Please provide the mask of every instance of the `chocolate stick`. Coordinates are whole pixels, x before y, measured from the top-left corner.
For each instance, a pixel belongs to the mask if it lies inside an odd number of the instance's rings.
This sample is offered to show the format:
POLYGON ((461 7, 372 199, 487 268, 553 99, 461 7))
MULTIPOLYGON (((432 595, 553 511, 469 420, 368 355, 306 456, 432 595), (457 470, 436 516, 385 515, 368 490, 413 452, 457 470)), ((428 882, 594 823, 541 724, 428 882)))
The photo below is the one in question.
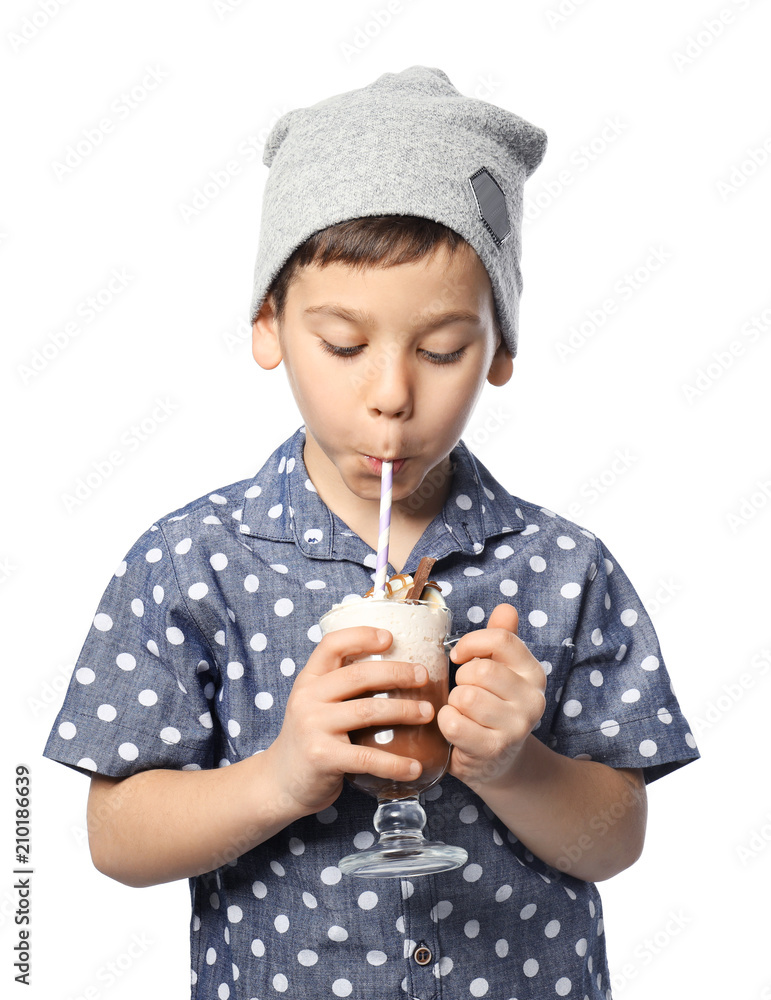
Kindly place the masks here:
POLYGON ((413 584, 405 597, 405 601, 415 600, 419 600, 423 590, 427 582, 432 568, 437 560, 431 557, 423 557, 420 562, 413 578, 413 584))

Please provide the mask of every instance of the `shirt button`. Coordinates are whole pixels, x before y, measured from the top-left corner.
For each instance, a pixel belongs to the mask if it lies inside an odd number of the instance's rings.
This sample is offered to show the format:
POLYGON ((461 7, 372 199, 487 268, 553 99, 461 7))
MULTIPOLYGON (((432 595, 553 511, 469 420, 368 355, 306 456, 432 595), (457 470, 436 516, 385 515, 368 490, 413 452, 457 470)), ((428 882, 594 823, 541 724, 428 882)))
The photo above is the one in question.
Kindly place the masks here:
POLYGON ((432 953, 426 945, 421 945, 416 948, 413 956, 416 963, 422 966, 428 965, 433 959, 432 953))

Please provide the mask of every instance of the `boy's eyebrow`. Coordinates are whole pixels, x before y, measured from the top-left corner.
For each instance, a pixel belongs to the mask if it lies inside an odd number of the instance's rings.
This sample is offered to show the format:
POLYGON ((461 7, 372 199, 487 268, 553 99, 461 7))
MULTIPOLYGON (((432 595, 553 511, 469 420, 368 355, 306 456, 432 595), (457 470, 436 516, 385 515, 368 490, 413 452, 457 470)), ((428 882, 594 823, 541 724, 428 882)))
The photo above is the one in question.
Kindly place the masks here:
MULTIPOLYGON (((469 310, 458 309, 436 313, 428 312, 417 314, 413 328, 415 332, 424 333, 439 327, 458 322, 462 322, 480 325, 481 321, 479 315, 469 310)), ((326 315, 336 317, 363 326, 375 326, 375 319, 371 314, 357 309, 352 309, 337 303, 327 303, 321 305, 308 307, 304 311, 303 315, 326 315)))

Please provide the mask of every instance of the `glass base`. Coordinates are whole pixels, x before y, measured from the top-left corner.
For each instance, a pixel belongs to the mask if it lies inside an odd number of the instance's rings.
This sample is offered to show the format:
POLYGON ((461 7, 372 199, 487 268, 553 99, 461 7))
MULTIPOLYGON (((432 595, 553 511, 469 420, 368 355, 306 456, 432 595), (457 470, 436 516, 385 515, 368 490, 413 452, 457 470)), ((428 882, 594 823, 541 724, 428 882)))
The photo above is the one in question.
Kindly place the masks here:
POLYGON ((397 878, 436 873, 455 869, 467 862, 468 854, 463 848, 425 840, 422 832, 427 816, 415 796, 403 799, 380 802, 375 817, 374 824, 381 836, 378 843, 369 848, 343 858, 337 864, 343 873, 364 877, 397 878))

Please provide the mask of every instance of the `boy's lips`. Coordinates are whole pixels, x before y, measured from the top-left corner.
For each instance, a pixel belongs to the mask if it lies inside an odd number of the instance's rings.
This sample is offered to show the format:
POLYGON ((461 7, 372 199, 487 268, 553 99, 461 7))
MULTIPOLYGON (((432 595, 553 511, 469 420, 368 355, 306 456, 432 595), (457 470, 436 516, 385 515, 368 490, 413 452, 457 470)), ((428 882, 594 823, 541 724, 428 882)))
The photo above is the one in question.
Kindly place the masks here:
MULTIPOLYGON (((379 476, 382 474, 382 465, 383 459, 374 457, 369 455, 364 455, 365 459, 371 470, 379 476)), ((406 460, 405 458, 393 459, 393 474, 396 475, 404 464, 406 460)))

